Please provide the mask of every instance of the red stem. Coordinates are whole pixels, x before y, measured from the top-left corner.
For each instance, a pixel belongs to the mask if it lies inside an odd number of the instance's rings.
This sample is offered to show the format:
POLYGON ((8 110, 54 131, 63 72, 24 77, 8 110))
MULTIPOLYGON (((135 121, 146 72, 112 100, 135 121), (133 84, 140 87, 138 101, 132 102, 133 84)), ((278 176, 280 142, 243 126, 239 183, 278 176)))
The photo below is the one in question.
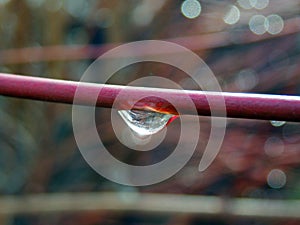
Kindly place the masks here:
MULTIPOLYGON (((179 111, 187 114, 191 114, 191 109, 187 101, 187 97, 191 98, 196 108, 199 115, 210 116, 210 107, 207 99, 214 101, 215 117, 222 111, 218 101, 224 97, 228 117, 239 118, 274 120, 291 121, 300 121, 300 97, 296 96, 258 94, 215 92, 191 91, 187 91, 167 89, 123 86, 86 83, 80 83, 81 90, 85 93, 79 96, 75 103, 89 105, 94 103, 91 100, 92 96, 98 95, 97 106, 111 108, 117 96, 120 103, 113 106, 122 109, 130 109, 129 103, 138 101, 141 96, 162 96, 166 99, 172 99, 182 111, 179 111), (118 94, 126 87, 126 94, 122 93, 118 97, 118 94), (98 96, 99 88, 101 88, 101 92, 98 96)), ((78 82, 33 77, 0 73, 0 95, 54 102, 67 103, 72 104, 76 90, 79 84, 78 82)), ((161 98, 155 97, 146 97, 135 104, 134 109, 144 109, 149 110, 149 107, 154 110, 177 114, 177 112, 171 104, 161 98)))

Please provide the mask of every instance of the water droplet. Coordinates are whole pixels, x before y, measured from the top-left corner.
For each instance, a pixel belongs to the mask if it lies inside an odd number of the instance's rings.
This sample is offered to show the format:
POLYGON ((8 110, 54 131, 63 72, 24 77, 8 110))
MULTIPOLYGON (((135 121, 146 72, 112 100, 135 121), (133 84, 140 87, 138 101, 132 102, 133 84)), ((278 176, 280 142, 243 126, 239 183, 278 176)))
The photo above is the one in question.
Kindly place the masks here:
POLYGON ((286 121, 270 121, 271 125, 275 126, 273 127, 278 127, 282 126, 286 124, 286 121))
POLYGON ((171 114, 166 114, 155 112, 146 111, 134 110, 119 110, 118 112, 125 122, 130 128, 132 130, 136 133, 141 136, 145 136, 154 134, 158 132, 164 128, 175 116, 171 114))

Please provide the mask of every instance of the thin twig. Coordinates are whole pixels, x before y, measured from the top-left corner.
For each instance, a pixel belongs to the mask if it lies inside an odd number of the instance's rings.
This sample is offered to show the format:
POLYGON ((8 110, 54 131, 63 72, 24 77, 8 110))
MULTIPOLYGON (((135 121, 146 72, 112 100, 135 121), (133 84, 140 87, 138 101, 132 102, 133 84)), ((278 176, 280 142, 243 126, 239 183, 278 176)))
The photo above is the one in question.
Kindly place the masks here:
POLYGON ((192 91, 181 90, 125 86, 88 83, 41 78, 0 73, 0 95, 1 95, 54 102, 67 103, 71 104, 94 105, 101 107, 124 109, 131 109, 133 103, 137 102, 132 109, 147 110, 152 110, 174 114, 192 114, 195 106, 198 115, 211 116, 211 108, 214 108, 213 116, 224 116, 223 111, 222 99, 224 100, 228 117, 239 118, 292 121, 300 121, 300 96, 275 95, 240 93, 216 92, 192 91), (80 93, 77 97, 75 102, 73 102, 76 91, 80 86, 80 93), (176 102, 176 108, 165 99, 176 102), (114 100, 118 97, 118 102, 114 104, 114 100), (194 104, 189 104, 190 98, 194 104), (144 95, 149 97, 146 97, 141 99, 144 95))

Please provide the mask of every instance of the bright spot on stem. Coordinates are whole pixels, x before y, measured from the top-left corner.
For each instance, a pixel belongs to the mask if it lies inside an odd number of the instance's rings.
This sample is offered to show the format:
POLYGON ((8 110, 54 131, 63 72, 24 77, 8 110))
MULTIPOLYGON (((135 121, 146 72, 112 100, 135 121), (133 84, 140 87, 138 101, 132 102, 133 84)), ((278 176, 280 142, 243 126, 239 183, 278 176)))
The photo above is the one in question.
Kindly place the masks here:
POLYGON ((269 15, 266 19, 267 32, 274 35, 277 34, 278 34, 283 30, 284 26, 284 22, 282 18, 279 15, 275 14, 271 14, 273 15, 269 15))
POLYGON ((286 175, 282 170, 278 169, 274 169, 270 171, 267 177, 267 182, 270 187, 275 189, 279 189, 285 186, 286 182, 286 175))
POLYGON ((141 136, 146 136, 154 134, 162 130, 168 123, 172 118, 175 115, 155 112, 146 111, 132 110, 119 110, 118 113, 129 127, 132 130, 138 135, 141 136))
POLYGON ((249 27, 251 31, 255 34, 260 35, 264 34, 267 30, 266 21, 266 17, 262 15, 253 15, 249 21, 249 27))
POLYGON ((181 7, 181 11, 184 16, 190 19, 193 19, 199 16, 201 12, 202 7, 201 6, 200 2, 196 0, 186 0, 182 3, 181 7))
POLYGON ((232 5, 229 8, 229 9, 223 18, 224 22, 228 24, 232 25, 238 22, 240 18, 240 11, 236 6, 232 5))

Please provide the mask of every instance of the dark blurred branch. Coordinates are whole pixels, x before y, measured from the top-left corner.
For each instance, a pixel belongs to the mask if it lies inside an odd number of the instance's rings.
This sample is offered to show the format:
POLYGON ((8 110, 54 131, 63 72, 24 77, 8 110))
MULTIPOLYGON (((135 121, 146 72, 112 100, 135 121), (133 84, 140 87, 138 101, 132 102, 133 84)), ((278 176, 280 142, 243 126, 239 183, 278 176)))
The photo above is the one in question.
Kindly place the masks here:
POLYGON ((199 196, 183 195, 161 194, 118 193, 65 193, 61 194, 41 194, 24 196, 20 197, 14 196, 7 196, 0 198, 0 215, 30 214, 51 213, 80 212, 85 211, 102 211, 127 212, 146 213, 152 215, 184 214, 207 217, 210 216, 236 217, 277 220, 280 219, 300 219, 300 200, 279 200, 257 199, 233 198, 224 198, 212 196, 199 196))
MULTIPOLYGON (((0 60, 2 65, 28 63, 48 61, 66 61, 86 59, 94 59, 110 49, 119 45, 118 42, 114 44, 107 44, 99 46, 84 45, 72 46, 53 46, 33 47, 14 49, 0 50, 0 60)), ((300 17, 285 20, 285 26, 283 31, 275 36, 270 34, 258 35, 253 34, 251 31, 244 30, 237 32, 233 31, 231 32, 225 31, 178 38, 165 39, 165 41, 173 42, 184 46, 194 51, 200 50, 204 50, 238 44, 245 44, 267 40, 297 33, 300 31, 300 17)), ((140 51, 135 54, 143 55, 148 53, 140 51)))

